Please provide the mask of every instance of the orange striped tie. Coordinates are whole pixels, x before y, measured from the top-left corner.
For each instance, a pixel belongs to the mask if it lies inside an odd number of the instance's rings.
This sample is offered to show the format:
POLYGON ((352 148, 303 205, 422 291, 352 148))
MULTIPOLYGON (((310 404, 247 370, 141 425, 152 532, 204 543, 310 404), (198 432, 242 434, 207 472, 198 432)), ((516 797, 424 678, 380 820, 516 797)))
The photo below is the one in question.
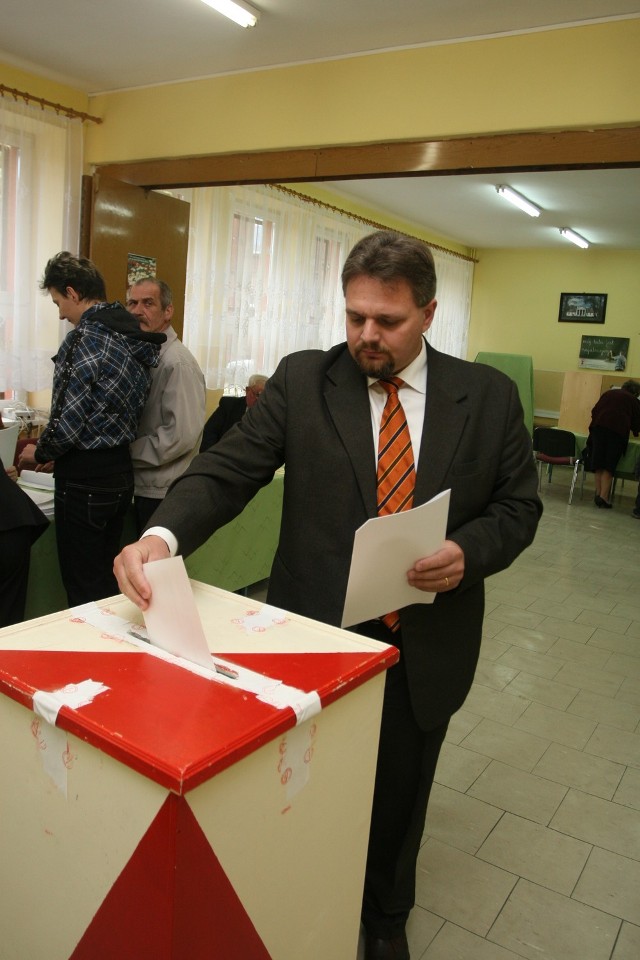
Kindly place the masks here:
MULTIPOLYGON (((403 511, 412 508, 415 482, 415 469, 410 434, 405 414, 397 390, 404 384, 400 378, 394 377, 378 381, 387 394, 387 398, 382 416, 379 435, 377 476, 378 515, 385 515, 403 511)), ((400 625, 399 613, 395 611, 384 615, 381 619, 391 631, 396 632, 400 625)))

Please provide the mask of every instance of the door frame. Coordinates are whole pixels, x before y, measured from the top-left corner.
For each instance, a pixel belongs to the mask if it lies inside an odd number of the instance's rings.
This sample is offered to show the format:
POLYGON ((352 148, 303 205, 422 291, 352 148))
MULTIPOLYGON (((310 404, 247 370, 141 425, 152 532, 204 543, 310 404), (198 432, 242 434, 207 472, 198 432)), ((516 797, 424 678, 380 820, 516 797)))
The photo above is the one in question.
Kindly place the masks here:
POLYGON ((270 151, 126 161, 96 165, 96 171, 131 184, 150 189, 162 189, 259 183, 318 182, 329 180, 441 175, 453 175, 522 170, 534 171, 640 167, 640 126, 583 130, 543 131, 403 142, 383 142, 371 144, 270 151))

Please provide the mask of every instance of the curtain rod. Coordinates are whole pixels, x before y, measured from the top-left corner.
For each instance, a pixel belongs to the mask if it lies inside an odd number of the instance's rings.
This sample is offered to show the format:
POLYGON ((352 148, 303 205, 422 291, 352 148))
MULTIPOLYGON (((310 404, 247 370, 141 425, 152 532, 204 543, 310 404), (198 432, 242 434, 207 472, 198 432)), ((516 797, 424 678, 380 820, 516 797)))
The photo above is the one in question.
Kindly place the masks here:
MULTIPOLYGON (((366 218, 298 192, 279 184, 266 184, 270 187, 314 205, 340 214, 363 224, 379 229, 388 230, 390 226, 366 218)), ((396 229, 395 232, 413 239, 418 239, 425 243, 431 248, 475 264, 479 261, 475 258, 425 240, 396 229)))
POLYGON ((43 110, 47 107, 53 109, 58 114, 64 114, 68 119, 78 118, 83 121, 88 120, 100 124, 103 122, 102 118, 93 116, 83 112, 78 111, 73 108, 38 97, 27 92, 8 87, 4 84, 0 83, 0 96, 11 95, 15 101, 22 99, 26 103, 36 103, 40 105, 43 110))

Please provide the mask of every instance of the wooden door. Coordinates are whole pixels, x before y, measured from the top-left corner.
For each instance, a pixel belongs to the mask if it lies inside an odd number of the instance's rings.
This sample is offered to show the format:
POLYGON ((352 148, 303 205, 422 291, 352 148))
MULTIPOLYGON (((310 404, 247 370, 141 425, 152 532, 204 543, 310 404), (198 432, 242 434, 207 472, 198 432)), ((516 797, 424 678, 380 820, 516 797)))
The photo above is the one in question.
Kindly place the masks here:
POLYGON ((173 293, 174 311, 173 326, 181 339, 183 327, 190 204, 168 195, 112 179, 98 173, 93 178, 90 202, 85 199, 84 217, 86 222, 87 206, 91 211, 90 225, 85 233, 89 238, 87 254, 105 277, 108 300, 125 300, 130 255, 155 260, 155 276, 168 283, 173 293))

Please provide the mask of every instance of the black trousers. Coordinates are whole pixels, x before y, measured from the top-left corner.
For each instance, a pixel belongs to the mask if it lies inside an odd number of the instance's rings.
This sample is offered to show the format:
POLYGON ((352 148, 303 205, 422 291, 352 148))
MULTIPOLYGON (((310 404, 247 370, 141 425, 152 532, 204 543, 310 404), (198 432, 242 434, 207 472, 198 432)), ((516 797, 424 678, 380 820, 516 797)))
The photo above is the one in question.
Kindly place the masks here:
POLYGON ((423 731, 416 722, 411 705, 402 652, 402 642, 399 634, 392 634, 381 624, 374 624, 373 630, 368 624, 357 632, 399 646, 401 653, 400 662, 388 670, 386 675, 383 708, 362 908, 362 921, 368 933, 374 937, 391 938, 402 932, 415 901, 416 863, 423 834, 429 797, 440 751, 448 726, 448 720, 433 730, 423 731))
POLYGON ((61 574, 70 607, 118 594, 119 590, 113 571, 113 560, 119 552, 124 520, 133 496, 133 473, 123 473, 114 476, 73 480, 55 480, 55 516, 57 548, 61 574))

